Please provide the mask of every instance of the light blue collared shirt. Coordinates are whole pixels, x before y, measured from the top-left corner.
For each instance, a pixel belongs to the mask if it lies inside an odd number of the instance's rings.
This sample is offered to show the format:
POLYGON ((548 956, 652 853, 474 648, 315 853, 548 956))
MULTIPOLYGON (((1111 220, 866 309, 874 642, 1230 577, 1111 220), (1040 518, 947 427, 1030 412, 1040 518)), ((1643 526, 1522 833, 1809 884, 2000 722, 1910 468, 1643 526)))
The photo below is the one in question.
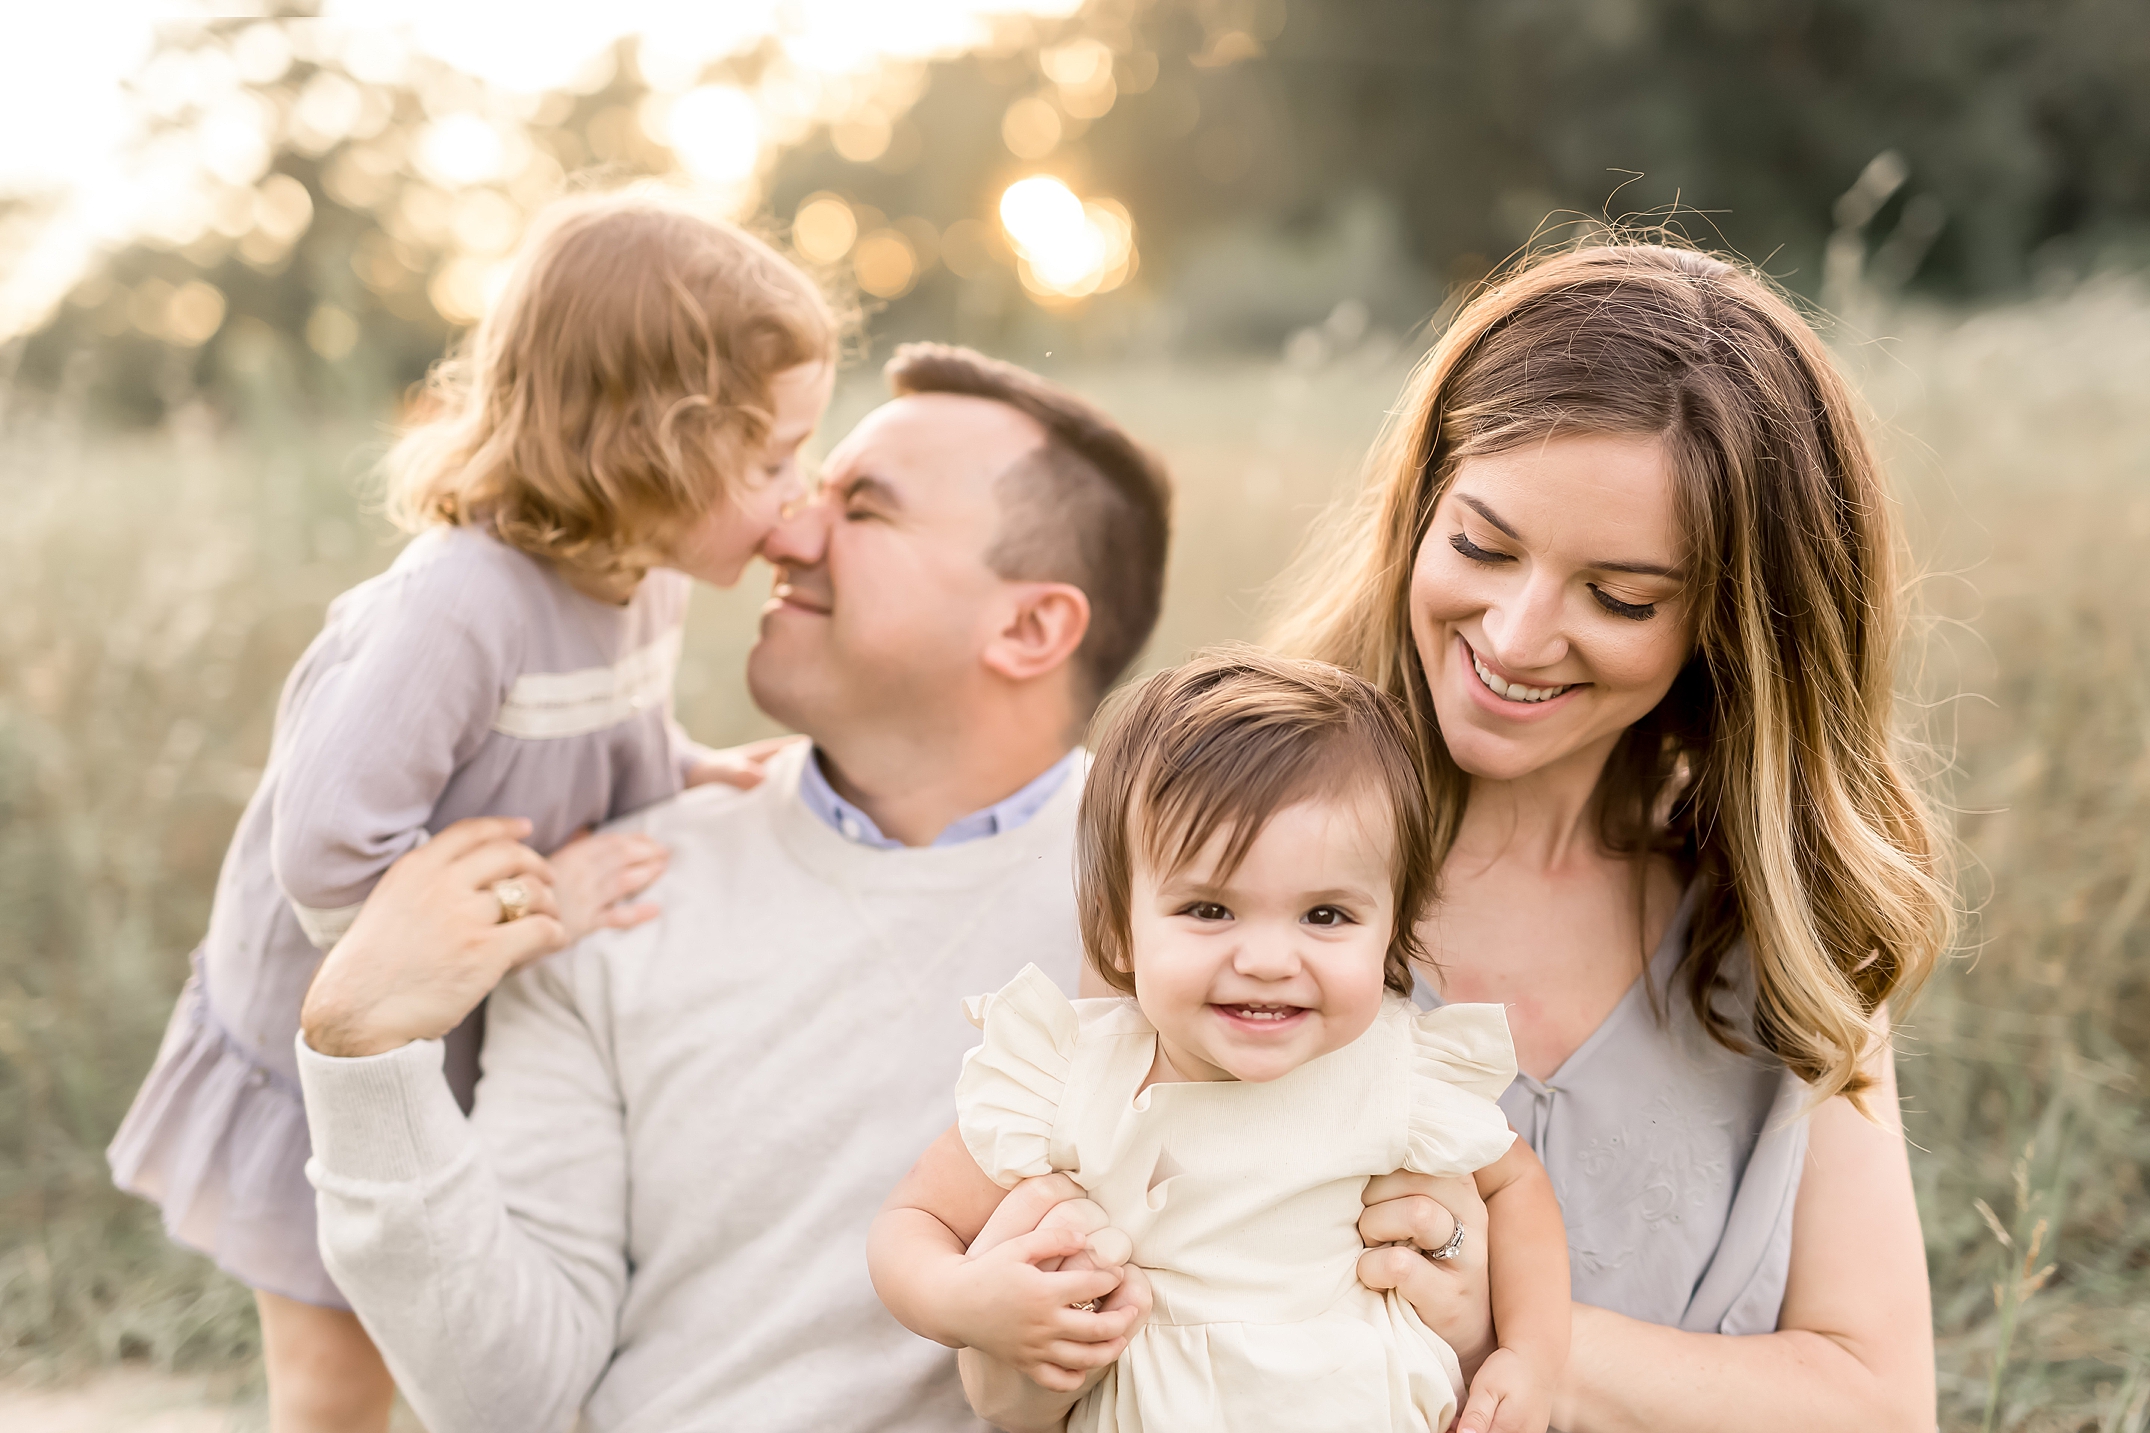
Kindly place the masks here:
MULTIPOLYGON (((1011 831, 1027 823, 1057 792, 1077 766, 1083 751, 1078 746, 1021 789, 999 802, 951 822, 930 844, 935 847, 951 846, 1011 831)), ((799 788, 801 799, 815 815, 851 842, 876 849, 900 849, 903 843, 886 836, 866 813, 837 794, 826 778, 816 749, 804 763, 799 788)))

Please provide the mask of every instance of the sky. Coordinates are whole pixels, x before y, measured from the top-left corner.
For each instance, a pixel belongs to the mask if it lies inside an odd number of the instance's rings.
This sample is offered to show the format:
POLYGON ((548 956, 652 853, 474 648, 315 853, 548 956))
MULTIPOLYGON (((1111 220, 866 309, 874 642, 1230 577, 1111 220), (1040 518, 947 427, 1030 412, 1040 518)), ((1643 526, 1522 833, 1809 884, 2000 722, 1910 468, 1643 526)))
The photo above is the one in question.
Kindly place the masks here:
MULTIPOLYGON (((126 87, 148 59, 159 24, 244 16, 246 6, 173 3, 169 0, 49 1, 11 15, 8 44, 0 47, 0 198, 28 196, 38 201, 31 212, 0 222, 0 338, 34 325, 68 289, 100 247, 122 243, 138 230, 161 176, 146 171, 141 144, 143 120, 126 87)), ((994 15, 1071 13, 1077 0, 582 0, 325 0, 318 25, 433 55, 503 90, 532 93, 568 84, 622 35, 640 35, 649 54, 688 68, 775 34, 799 67, 835 74, 865 72, 888 60, 957 52, 982 40, 994 15)))

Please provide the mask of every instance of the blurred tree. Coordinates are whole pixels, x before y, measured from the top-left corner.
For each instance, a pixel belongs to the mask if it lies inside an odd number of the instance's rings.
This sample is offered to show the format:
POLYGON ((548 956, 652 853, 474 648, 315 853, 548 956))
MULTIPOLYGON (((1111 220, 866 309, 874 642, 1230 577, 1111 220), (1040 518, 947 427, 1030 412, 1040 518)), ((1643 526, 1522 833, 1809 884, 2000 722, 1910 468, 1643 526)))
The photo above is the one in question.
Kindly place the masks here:
POLYGON ((1069 21, 1007 22, 968 54, 847 75, 802 71, 773 36, 707 56, 656 37, 622 40, 563 88, 536 96, 501 92, 383 32, 300 19, 169 27, 135 87, 154 124, 145 158, 159 185, 142 238, 100 261, 20 355, 20 375, 38 386, 87 393, 105 413, 145 422, 201 391, 234 409, 378 400, 410 383, 476 313, 531 210, 571 184, 665 174, 726 197, 878 308, 876 338, 934 334, 1005 347, 1027 328, 1103 340, 1266 346, 1327 316, 1351 332, 1416 324, 1441 296, 1564 218, 1660 219, 1759 260, 1797 289, 1819 295, 1832 232, 1831 272, 1872 248, 1869 276, 1959 296, 1997 293, 2143 240, 2150 217, 2150 7, 2139 0, 1160 0, 1093 0, 1069 21), (1017 234, 1000 206, 1011 184, 1043 174, 1059 184, 1033 188, 1017 234), (1838 202, 1863 174, 1874 201, 1838 202))

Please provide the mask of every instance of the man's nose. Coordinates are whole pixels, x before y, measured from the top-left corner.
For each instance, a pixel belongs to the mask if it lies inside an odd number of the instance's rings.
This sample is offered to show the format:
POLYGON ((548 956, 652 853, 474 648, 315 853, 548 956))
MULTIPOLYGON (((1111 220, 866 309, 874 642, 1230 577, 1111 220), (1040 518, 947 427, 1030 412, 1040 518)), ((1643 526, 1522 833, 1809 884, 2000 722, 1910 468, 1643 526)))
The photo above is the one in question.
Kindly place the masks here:
POLYGON ((774 566, 809 567, 819 565, 826 555, 830 525, 831 505, 822 494, 804 495, 790 503, 762 543, 761 555, 774 566))
POLYGON ((1504 667, 1518 674, 1551 665, 1565 657, 1568 645, 1564 632, 1565 592, 1551 574, 1533 573, 1522 585, 1486 611, 1481 625, 1493 659, 1504 667))

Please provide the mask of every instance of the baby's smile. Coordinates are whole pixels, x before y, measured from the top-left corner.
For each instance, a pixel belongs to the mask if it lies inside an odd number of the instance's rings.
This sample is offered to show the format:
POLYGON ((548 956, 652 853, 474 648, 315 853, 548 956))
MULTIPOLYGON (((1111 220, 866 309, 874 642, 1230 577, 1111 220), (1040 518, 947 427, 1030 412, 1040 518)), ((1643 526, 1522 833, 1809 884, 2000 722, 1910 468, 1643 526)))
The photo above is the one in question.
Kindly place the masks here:
POLYGON ((1242 1024, 1276 1029, 1297 1021, 1309 1013, 1307 1007, 1291 1004, 1213 1003, 1210 1008, 1226 1019, 1242 1024))

